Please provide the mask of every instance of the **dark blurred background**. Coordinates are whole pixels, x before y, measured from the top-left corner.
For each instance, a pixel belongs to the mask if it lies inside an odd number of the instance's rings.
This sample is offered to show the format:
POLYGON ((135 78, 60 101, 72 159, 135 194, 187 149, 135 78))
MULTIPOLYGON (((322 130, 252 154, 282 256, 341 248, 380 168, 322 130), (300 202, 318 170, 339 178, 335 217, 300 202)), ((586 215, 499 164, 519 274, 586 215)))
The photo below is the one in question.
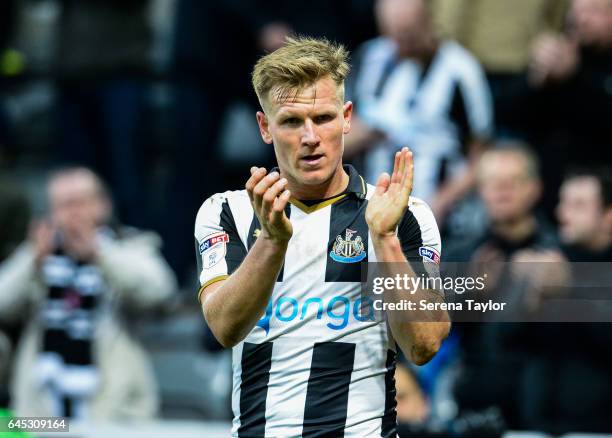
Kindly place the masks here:
MULTIPOLYGON (((431 204, 443 234, 443 260, 562 261, 612 262, 612 123, 612 0, 430 0, 418 5, 412 0, 314 0, 307 2, 272 0, 1 0, 0 5, 0 304, 3 280, 19 250, 34 241, 31 223, 50 214, 46 179, 54 169, 76 165, 92 169, 108 185, 117 222, 161 235, 163 255, 179 284, 161 308, 141 315, 130 332, 146 347, 160 395, 155 419, 182 420, 195 431, 224 431, 230 419, 231 354, 221 350, 205 328, 196 297, 198 287, 193 245, 193 227, 198 206, 212 193, 243 188, 251 165, 274 166, 273 149, 261 142, 254 115, 259 106, 250 85, 250 71, 257 57, 278 47, 289 34, 304 34, 342 42, 352 53, 353 71, 347 85, 348 97, 356 103, 355 130, 347 138, 347 159, 365 173, 387 167, 388 154, 406 143, 415 150, 417 183, 414 192, 431 204)), ((505 327, 457 324, 436 361, 422 368, 403 367, 397 378, 402 436, 499 435, 508 430, 527 430, 558 434, 573 432, 612 433, 612 364, 605 353, 612 339, 610 326, 601 323, 505 327)), ((0 407, 14 405, 11 365, 28 321, 0 321, 0 407)), ((103 421, 117 421, 110 413, 103 421)))

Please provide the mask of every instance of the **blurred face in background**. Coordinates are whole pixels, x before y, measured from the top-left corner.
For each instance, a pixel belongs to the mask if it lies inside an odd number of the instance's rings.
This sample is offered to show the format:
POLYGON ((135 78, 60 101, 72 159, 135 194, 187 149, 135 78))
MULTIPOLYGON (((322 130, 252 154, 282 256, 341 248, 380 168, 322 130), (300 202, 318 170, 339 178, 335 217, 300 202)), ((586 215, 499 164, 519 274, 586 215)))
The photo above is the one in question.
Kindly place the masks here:
POLYGON ((57 175, 50 182, 48 188, 48 195, 52 222, 60 231, 69 232, 78 227, 86 227, 95 228, 103 224, 109 219, 111 211, 110 203, 102 193, 102 189, 96 176, 86 170, 77 170, 57 175))
POLYGON ((376 13, 379 29, 381 34, 393 40, 397 44, 398 56, 406 58, 412 57, 416 58, 427 56, 435 50, 436 40, 429 14, 423 0, 378 0, 376 4, 376 13))
POLYGON ((570 22, 577 37, 581 44, 588 46, 595 46, 612 48, 612 0, 574 0, 570 12, 570 22))
POLYGON ((257 118, 263 140, 269 144, 273 143, 277 160, 282 176, 288 179, 289 187, 320 186, 330 181, 341 167, 344 147, 344 134, 349 133, 352 110, 352 103, 343 103, 343 92, 331 77, 326 77, 299 91, 295 96, 280 102, 272 96, 265 105, 265 114, 259 111, 257 118))
POLYGON ((402 365, 398 365, 395 372, 397 411, 397 418, 400 423, 405 423, 416 424, 423 423, 427 418, 429 411, 429 407, 426 399, 418 383, 411 372, 410 372, 402 365))
POLYGON ((518 221, 529 216, 540 195, 540 182, 530 169, 528 158, 520 152, 512 150, 494 150, 484 154, 478 166, 478 182, 480 195, 486 207, 490 220, 494 223, 510 223, 518 221))
POLYGON ((594 177, 583 176, 569 179, 563 183, 560 192, 560 200, 557 210, 557 215, 560 226, 560 236, 563 242, 567 244, 589 245, 604 237, 611 231, 606 228, 606 212, 603 205, 600 182, 594 177))

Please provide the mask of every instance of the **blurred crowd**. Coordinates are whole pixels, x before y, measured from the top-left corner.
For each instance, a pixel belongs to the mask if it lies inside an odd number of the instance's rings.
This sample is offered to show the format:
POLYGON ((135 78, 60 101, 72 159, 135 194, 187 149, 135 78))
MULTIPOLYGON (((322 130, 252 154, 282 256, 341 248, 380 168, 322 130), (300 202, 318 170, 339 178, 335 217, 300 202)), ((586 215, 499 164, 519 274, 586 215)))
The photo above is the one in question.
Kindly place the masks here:
MULTIPOLYGON (((250 84, 250 70, 257 57, 280 46, 288 34, 304 34, 343 42, 352 53, 347 95, 356 105, 352 132, 346 137, 345 156, 371 182, 392 167, 393 153, 405 144, 415 152, 414 194, 430 204, 443 235, 443 260, 472 263, 509 262, 525 267, 516 275, 539 287, 560 272, 532 268, 547 264, 570 267, 573 262, 611 263, 612 257, 612 0, 316 0, 300 3, 276 0, 1 0, 0 5, 0 406, 9 405, 20 415, 61 415, 112 420, 166 416, 163 385, 143 343, 131 326, 141 320, 172 320, 181 311, 198 314, 193 241, 194 216, 204 199, 218 191, 242 188, 251 165, 273 166, 273 149, 260 141, 254 116, 258 104, 250 84)), ((606 350, 612 341, 612 325, 601 323, 457 323, 439 355, 424 368, 402 364, 396 372, 398 412, 405 436, 490 433, 506 430, 612 432, 612 364, 606 350)), ((208 358, 222 353, 204 328, 198 353, 208 358)), ((547 288, 535 288, 525 304, 536 308, 547 288)), ((211 386, 226 394, 209 396, 216 403, 226 403, 230 387, 211 386)), ((228 419, 229 405, 208 414, 228 419)))

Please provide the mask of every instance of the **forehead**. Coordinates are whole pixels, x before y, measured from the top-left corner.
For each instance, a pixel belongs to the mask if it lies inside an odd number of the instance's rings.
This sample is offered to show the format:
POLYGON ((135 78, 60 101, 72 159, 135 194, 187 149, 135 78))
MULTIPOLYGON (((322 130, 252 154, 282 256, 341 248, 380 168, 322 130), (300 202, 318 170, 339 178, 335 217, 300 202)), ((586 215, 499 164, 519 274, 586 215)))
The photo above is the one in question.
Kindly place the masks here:
POLYGON ((314 83, 298 90, 286 92, 287 97, 280 97, 277 88, 270 91, 270 109, 273 114, 281 114, 289 112, 312 109, 328 109, 335 108, 342 104, 340 95, 341 89, 330 77, 321 79, 314 83))
POLYGON ((93 195, 97 192, 97 185, 94 179, 84 174, 72 174, 70 175, 58 176, 50 182, 48 191, 51 201, 56 201, 73 198, 87 197, 93 195))
POLYGON ((582 198, 598 198, 600 195, 600 188, 599 183, 596 178, 587 176, 583 177, 571 178, 564 183, 561 190, 564 196, 570 196, 574 197, 578 196, 582 198))
POLYGON ((527 174, 528 163, 526 158, 521 154, 510 151, 492 151, 485 155, 482 161, 480 171, 491 177, 495 177, 520 174, 527 174))

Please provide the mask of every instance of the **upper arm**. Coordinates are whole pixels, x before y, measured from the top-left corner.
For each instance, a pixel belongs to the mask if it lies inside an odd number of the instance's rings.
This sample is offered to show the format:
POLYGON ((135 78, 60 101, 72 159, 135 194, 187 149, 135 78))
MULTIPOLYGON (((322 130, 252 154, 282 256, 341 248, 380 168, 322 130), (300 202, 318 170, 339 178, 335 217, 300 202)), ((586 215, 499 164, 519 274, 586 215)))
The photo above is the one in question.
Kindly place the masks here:
POLYGON ((410 203, 398 227, 398 237, 400 241, 403 253, 413 269, 418 276, 422 275, 426 277, 435 277, 439 276, 439 266, 442 248, 440 234, 433 213, 426 203, 416 198, 410 198, 410 203))
POLYGON ((220 282, 224 280, 236 270, 246 255, 247 251, 239 236, 234 218, 227 197, 220 195, 215 195, 205 201, 197 215, 195 227, 195 241, 200 287, 199 296, 200 300, 203 292, 209 293, 212 287, 216 288, 220 287, 220 282))

